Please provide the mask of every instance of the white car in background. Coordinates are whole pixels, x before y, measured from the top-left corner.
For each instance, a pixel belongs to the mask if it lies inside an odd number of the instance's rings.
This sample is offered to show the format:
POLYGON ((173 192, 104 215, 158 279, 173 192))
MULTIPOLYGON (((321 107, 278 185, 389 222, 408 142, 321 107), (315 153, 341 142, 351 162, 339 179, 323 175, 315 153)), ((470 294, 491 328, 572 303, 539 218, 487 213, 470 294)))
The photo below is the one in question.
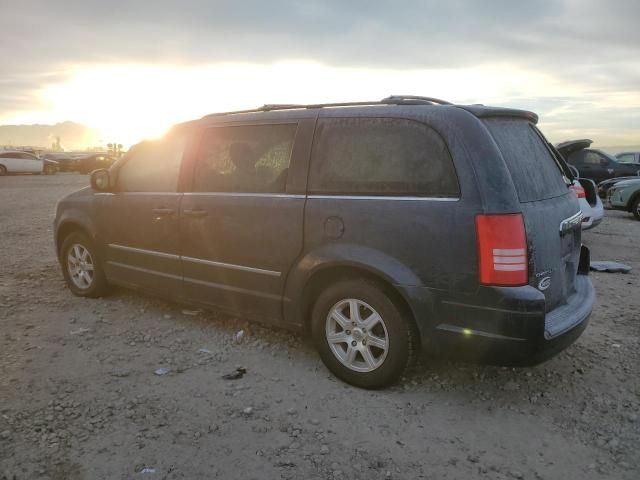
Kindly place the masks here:
POLYGON ((0 150, 0 176, 9 174, 20 173, 53 174, 57 173, 58 167, 57 162, 50 160, 40 158, 30 153, 22 151, 4 151, 0 150))
POLYGON ((598 194, 597 186, 592 180, 579 177, 579 173, 575 167, 568 165, 574 175, 575 179, 572 187, 578 198, 583 216, 582 223, 582 229, 585 230, 593 228, 601 222, 604 216, 604 209, 603 204, 598 194))

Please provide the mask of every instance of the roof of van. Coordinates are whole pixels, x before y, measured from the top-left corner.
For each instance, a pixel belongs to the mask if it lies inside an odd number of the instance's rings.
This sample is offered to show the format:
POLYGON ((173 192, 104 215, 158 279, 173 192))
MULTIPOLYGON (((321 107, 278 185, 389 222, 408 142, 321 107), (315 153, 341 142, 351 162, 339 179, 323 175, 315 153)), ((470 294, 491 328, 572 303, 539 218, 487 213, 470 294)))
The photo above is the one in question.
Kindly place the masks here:
MULTIPOLYGON (((299 116, 313 116, 318 109, 328 109, 345 108, 361 110, 376 107, 382 107, 393 108, 397 111, 403 107, 414 107, 418 106, 429 107, 461 108, 480 118, 497 117, 512 117, 525 119, 535 124, 538 120, 538 116, 533 112, 525 110, 499 107, 492 107, 479 104, 469 105, 456 105, 446 101, 431 97, 425 97, 409 95, 395 95, 376 101, 306 104, 266 104, 259 108, 244 110, 215 113, 204 116, 201 120, 234 115, 251 114, 263 114, 271 112, 286 112, 303 114, 299 116)), ((185 126, 192 122, 185 122, 185 126)))

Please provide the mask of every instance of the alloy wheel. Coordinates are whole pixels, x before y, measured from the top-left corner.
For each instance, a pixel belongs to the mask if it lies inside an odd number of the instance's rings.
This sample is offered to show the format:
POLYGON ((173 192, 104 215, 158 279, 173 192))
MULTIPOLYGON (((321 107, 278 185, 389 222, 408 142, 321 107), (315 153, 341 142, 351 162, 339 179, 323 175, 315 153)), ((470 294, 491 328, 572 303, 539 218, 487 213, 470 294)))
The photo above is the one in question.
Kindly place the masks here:
POLYGON ((331 308, 327 317, 325 327, 326 340, 334 356, 345 366, 354 371, 364 373, 373 371, 382 365, 387 355, 389 348, 389 337, 386 326, 382 317, 375 309, 365 302, 351 297, 340 301, 331 308))
POLYGON ((85 290, 91 286, 94 278, 94 262, 88 249, 82 245, 75 243, 69 249, 67 255, 67 266, 70 278, 76 287, 85 290))

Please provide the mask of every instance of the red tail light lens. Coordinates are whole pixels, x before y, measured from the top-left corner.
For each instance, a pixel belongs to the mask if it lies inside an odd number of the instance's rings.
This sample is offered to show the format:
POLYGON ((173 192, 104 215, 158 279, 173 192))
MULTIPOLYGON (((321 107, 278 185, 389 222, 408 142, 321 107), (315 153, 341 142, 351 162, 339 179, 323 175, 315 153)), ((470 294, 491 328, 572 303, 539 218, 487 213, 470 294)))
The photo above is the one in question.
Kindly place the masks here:
POLYGON ((480 283, 486 285, 509 286, 519 286, 528 284, 528 264, 525 228, 522 214, 508 214, 504 215, 477 215, 476 220, 477 239, 479 258, 479 269, 480 283))
POLYGON ((586 194, 584 189, 579 183, 575 183, 570 186, 570 189, 574 191, 578 198, 586 198, 586 194))

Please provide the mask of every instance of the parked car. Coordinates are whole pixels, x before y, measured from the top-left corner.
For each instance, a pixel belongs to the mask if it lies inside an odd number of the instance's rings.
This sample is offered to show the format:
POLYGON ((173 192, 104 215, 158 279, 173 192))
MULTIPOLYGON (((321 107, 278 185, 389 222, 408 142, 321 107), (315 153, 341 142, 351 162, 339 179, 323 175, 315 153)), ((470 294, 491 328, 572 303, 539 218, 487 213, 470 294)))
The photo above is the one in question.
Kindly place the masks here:
POLYGON ((638 176, 628 176, 624 177, 618 177, 606 180, 598 184, 598 194, 602 199, 606 199, 608 190, 613 186, 619 182, 625 180, 633 180, 638 178, 638 176))
POLYGON ((115 158, 108 155, 99 153, 100 154, 94 154, 78 157, 75 159, 74 170, 84 174, 88 174, 94 170, 108 168, 115 162, 115 158))
POLYGON ((598 194, 597 186, 593 180, 579 178, 579 173, 575 167, 569 165, 574 177, 574 183, 571 188, 573 188, 578 198, 583 216, 582 221, 582 230, 590 229, 601 223, 604 215, 604 211, 603 204, 598 194))
POLYGON ((59 166, 59 171, 66 172, 75 171, 77 162, 75 158, 71 156, 67 153, 46 153, 42 155, 41 154, 41 158, 57 162, 59 166))
POLYGON ((41 158, 31 153, 20 151, 0 151, 0 176, 16 173, 54 174, 58 171, 58 166, 57 162, 50 160, 41 158))
POLYGON ((594 141, 587 139, 580 139, 561 143, 555 146, 565 158, 569 164, 577 168, 581 178, 587 178, 593 180, 597 184, 605 180, 616 177, 640 175, 640 164, 630 163, 621 163, 613 156, 603 151, 588 148, 594 141))
POLYGON ((624 180, 617 183, 608 190, 606 202, 608 208, 627 211, 633 213, 636 219, 640 221, 640 178, 635 178, 637 179, 624 180))
POLYGON ((622 152, 615 155, 618 162, 627 164, 640 164, 640 152, 636 151, 637 152, 622 152))
POLYGON ((572 343, 585 330, 595 297, 589 276, 589 250, 580 244, 582 215, 576 195, 571 191, 568 171, 536 126, 537 117, 533 112, 481 106, 461 106, 423 97, 390 97, 381 101, 320 105, 267 105, 256 110, 212 115, 174 127, 162 140, 141 143, 107 170, 93 171, 89 186, 60 200, 55 219, 55 245, 67 285, 74 294, 90 298, 106 294, 109 285, 121 285, 312 334, 324 364, 339 378, 359 387, 379 388, 398 380, 420 350, 510 365, 539 363, 572 343))

